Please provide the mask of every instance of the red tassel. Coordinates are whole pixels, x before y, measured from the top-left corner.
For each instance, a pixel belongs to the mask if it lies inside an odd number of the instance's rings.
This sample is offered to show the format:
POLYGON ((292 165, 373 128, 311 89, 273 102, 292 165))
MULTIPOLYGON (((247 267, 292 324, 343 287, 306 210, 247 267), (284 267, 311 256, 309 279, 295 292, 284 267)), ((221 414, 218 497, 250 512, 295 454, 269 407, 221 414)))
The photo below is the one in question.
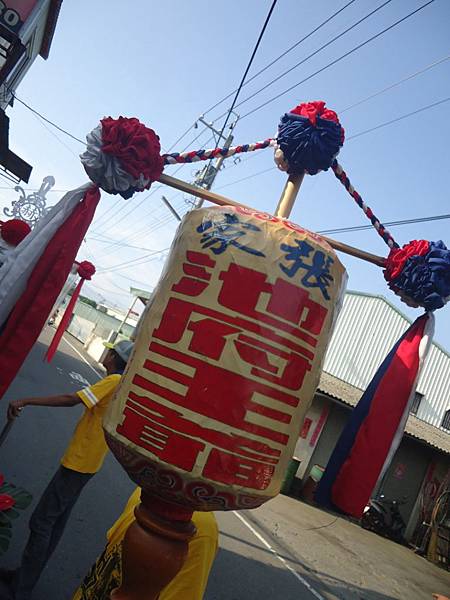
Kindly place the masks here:
POLYGON ((56 352, 62 337, 69 323, 71 317, 73 313, 76 302, 80 294, 82 286, 85 280, 86 279, 81 278, 73 294, 56 331, 43 359, 50 363, 56 352))

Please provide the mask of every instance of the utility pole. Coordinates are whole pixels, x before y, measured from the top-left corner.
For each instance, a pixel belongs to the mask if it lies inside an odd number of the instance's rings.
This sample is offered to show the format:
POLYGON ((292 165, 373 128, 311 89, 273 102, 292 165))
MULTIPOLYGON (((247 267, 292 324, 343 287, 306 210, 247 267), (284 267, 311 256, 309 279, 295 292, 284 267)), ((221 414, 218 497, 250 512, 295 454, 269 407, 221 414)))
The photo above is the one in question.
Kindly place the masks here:
MULTIPOLYGON (((224 161, 224 156, 219 156, 213 165, 210 159, 201 170, 197 172, 193 183, 195 186, 210 190, 221 168, 224 161)), ((216 140, 216 146, 220 147, 221 140, 225 140, 222 147, 227 148, 231 147, 234 138, 233 133, 234 129, 240 118, 238 114, 233 112, 235 119, 229 126, 229 132, 228 137, 224 135, 213 126, 213 123, 206 122, 203 115, 199 117, 198 122, 195 123, 194 127, 197 128, 199 122, 212 131, 216 140)), ((181 218, 166 197, 162 196, 162 200, 173 214, 177 220, 181 220, 181 218)), ((193 208, 200 208, 203 204, 204 200, 197 197, 193 203, 192 201, 193 208)))
MULTIPOLYGON (((199 173, 198 171, 194 184, 208 190, 212 187, 213 183, 221 168, 224 161, 224 156, 219 156, 213 166, 210 160, 199 173)), ((233 132, 240 116, 234 113, 236 119, 230 124, 228 137, 221 135, 220 131, 214 128, 212 123, 207 123, 202 115, 198 120, 200 122, 212 131, 217 137, 216 145, 220 147, 221 140, 224 139, 223 147, 228 149, 232 144, 234 137, 233 132)), ((194 206, 195 208, 199 208, 203 205, 204 199, 197 199, 194 206)))
POLYGON ((122 332, 122 329, 130 315, 138 299, 138 296, 135 296, 128 310, 117 331, 112 331, 109 337, 108 341, 112 343, 114 343, 118 337, 122 332))

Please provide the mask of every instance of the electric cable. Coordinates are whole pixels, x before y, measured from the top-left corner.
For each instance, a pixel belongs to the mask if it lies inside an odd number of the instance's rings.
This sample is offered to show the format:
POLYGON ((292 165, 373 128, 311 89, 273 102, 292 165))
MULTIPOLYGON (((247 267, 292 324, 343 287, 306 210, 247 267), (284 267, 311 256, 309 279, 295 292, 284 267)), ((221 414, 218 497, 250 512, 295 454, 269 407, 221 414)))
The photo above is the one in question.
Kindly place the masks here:
MULTIPOLYGON (((251 77, 244 82, 243 87, 247 85, 289 53, 309 38, 327 24, 348 7, 355 2, 355 0, 351 0, 340 9, 335 12, 307 34, 273 60, 251 77)), ((239 89, 237 88, 228 94, 209 108, 203 113, 203 116, 210 112, 231 97, 239 89)))
POLYGON ((241 120, 251 115, 283 96, 297 87, 333 66, 360 49, 399 25, 409 18, 416 14, 434 2, 436 0, 429 0, 427 2, 390 25, 357 45, 337 58, 330 62, 299 82, 296 83, 248 112, 241 116, 241 120))
MULTIPOLYGON (((437 215, 425 217, 420 217, 411 219, 407 219, 399 220, 395 221, 383 222, 383 225, 387 227, 392 227, 428 222, 439 220, 443 220, 450 219, 450 214, 443 214, 441 215, 437 215)), ((317 233, 325 235, 333 234, 337 234, 358 231, 373 229, 373 225, 361 225, 359 226, 353 226, 337 228, 333 229, 321 230, 317 231, 317 233)))
MULTIPOLYGON (((236 107, 237 108, 241 106, 268 88, 294 70, 303 64, 339 39, 341 38, 354 29, 363 22, 372 16, 391 2, 393 0, 386 0, 381 5, 371 11, 363 17, 358 20, 346 29, 329 40, 306 57, 276 77, 259 89, 240 102, 236 107)), ((216 119, 222 118, 222 115, 216 119)))
POLYGON ((55 123, 43 115, 38 111, 22 100, 16 95, 14 91, 8 88, 9 92, 12 94, 13 98, 23 105, 29 110, 46 122, 54 127, 74 140, 80 143, 85 147, 86 143, 66 130, 55 123))
POLYGON ((232 103, 222 127, 219 135, 218 144, 222 138, 225 128, 232 113, 245 81, 248 73, 252 65, 257 52, 276 5, 278 0, 273 0, 270 8, 253 50, 249 61, 243 75, 240 83, 237 90, 232 103))

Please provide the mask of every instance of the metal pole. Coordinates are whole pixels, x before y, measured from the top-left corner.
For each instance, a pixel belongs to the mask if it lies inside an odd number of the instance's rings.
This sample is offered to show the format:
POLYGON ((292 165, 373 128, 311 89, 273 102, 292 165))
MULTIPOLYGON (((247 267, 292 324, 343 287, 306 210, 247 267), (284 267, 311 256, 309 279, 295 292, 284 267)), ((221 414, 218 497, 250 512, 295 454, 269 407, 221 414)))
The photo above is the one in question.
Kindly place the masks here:
POLYGON ((125 317, 120 325, 117 333, 118 335, 121 334, 122 330, 122 328, 126 322, 134 307, 138 299, 138 298, 136 295, 132 303, 127 312, 125 317))
MULTIPOLYGON (((217 159, 215 164, 213 168, 214 170, 213 175, 208 179, 207 184, 203 187, 208 190, 212 187, 212 185, 216 177, 219 172, 222 165, 224 161, 224 156, 219 156, 217 159)), ((233 125, 229 134, 225 142, 223 147, 226 149, 230 148, 232 144, 234 138, 233 133, 233 129, 237 121, 233 125)), ((196 208, 201 208, 204 202, 204 199, 200 199, 196 205, 196 208)))
POLYGON ((178 221, 180 221, 182 220, 179 214, 178 213, 170 203, 165 196, 162 196, 162 199, 165 204, 178 221))

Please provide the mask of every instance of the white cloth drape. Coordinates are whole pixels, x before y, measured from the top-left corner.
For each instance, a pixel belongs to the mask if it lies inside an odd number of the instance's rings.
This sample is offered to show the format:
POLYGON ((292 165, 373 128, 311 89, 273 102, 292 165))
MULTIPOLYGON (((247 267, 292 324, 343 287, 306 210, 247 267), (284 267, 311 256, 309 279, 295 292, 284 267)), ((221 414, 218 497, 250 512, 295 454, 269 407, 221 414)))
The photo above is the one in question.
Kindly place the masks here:
POLYGON ((88 183, 67 193, 37 224, 34 228, 15 249, 8 253, 0 269, 0 327, 5 323, 12 309, 25 289, 30 275, 50 240, 72 212, 77 204, 81 201, 92 183, 88 183))

